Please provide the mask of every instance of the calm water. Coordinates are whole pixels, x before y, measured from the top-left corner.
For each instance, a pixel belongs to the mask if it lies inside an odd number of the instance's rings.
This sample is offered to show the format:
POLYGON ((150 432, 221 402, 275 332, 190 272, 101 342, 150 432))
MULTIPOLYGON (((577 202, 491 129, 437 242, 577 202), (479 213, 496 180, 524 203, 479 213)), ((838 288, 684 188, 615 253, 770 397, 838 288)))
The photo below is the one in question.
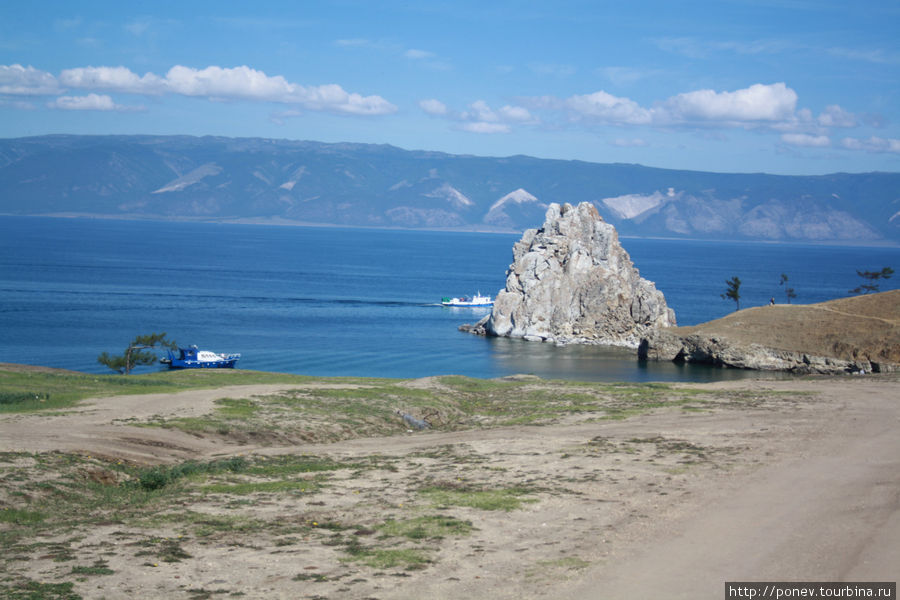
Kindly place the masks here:
MULTIPOLYGON (((110 372, 95 361, 100 352, 121 353, 135 334, 165 331, 176 341, 222 352, 241 352, 241 368, 318 375, 409 377, 445 374, 491 377, 530 372, 543 377, 590 380, 705 380, 749 376, 753 373, 660 363, 639 365, 631 351, 577 346, 563 347, 505 339, 487 339, 457 332, 457 326, 484 316, 486 309, 447 309, 434 304, 443 296, 495 292, 502 288, 516 235, 0 217, 0 361, 44 365, 97 373, 110 372)), ((780 274, 787 272, 802 304, 842 297, 860 282, 855 269, 900 268, 900 249, 626 239, 622 242, 644 277, 656 282, 683 326, 709 320, 732 311, 734 304, 719 297, 733 274, 742 278, 742 306, 766 304, 771 296, 783 302, 780 274)), ((881 289, 895 289, 900 282, 897 276, 881 289)))

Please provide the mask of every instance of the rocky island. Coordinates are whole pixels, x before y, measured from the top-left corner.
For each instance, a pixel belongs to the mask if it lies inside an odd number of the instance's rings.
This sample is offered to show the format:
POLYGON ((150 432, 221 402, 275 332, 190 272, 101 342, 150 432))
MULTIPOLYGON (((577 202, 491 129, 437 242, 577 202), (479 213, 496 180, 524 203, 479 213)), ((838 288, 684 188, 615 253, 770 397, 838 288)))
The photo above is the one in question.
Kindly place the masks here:
POLYGON ((475 325, 463 325, 461 329, 481 334, 563 344, 572 343, 616 345, 637 348, 641 340, 656 330, 676 325, 675 312, 667 306, 663 295, 652 282, 642 278, 619 241, 615 228, 604 220, 592 204, 584 202, 577 206, 550 204, 542 228, 527 230, 513 248, 513 262, 508 269, 505 289, 498 294, 491 314, 475 325))

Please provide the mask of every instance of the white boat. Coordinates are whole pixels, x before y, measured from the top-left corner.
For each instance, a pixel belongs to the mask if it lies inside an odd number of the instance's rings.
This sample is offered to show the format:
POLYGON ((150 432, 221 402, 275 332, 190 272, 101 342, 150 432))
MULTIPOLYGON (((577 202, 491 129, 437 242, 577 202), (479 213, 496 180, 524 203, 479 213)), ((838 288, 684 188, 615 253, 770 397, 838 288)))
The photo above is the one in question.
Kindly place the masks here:
POLYGON ((441 303, 443 306, 458 307, 489 307, 493 305, 493 301, 491 296, 482 296, 480 292, 471 297, 443 297, 441 303))

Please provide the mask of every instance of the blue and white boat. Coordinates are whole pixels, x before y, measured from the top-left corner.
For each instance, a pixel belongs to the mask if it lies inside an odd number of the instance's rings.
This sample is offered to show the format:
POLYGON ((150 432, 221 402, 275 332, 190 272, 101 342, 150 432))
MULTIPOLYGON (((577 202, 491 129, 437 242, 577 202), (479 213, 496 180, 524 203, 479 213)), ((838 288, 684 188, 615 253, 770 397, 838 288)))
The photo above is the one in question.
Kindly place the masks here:
POLYGON ((489 307, 494 305, 491 296, 482 296, 479 291, 478 293, 471 297, 455 297, 451 298, 447 297, 442 298, 441 304, 444 306, 455 307, 489 307))
POLYGON ((177 352, 168 349, 168 356, 160 360, 161 363, 168 365, 169 369, 210 368, 234 368, 237 361, 241 355, 239 354, 221 354, 206 350, 200 350, 194 345, 188 348, 179 348, 177 352))

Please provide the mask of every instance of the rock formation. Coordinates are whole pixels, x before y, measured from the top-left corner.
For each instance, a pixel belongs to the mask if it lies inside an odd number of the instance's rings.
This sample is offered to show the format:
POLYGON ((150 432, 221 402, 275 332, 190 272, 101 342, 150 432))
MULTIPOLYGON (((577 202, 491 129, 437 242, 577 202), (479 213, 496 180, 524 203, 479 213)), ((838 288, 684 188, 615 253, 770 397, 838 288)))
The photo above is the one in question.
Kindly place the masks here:
POLYGON ((889 372, 897 370, 897 365, 865 359, 845 359, 829 356, 823 356, 797 351, 783 350, 754 343, 742 343, 723 337, 699 335, 681 336, 674 332, 658 331, 642 341, 638 351, 639 360, 670 360, 677 363, 693 363, 732 368, 772 371, 786 371, 796 373, 835 374, 865 372, 889 372))
POLYGON ((615 227, 603 221, 593 204, 583 202, 577 206, 550 204, 542 228, 527 230, 513 249, 513 264, 508 268, 506 288, 497 295, 491 315, 471 329, 495 336, 518 337, 528 340, 567 343, 602 344, 637 347, 641 339, 658 328, 675 325, 675 315, 653 283, 642 278, 619 241, 615 227))
POLYGON ((645 360, 669 360, 748 369, 830 374, 844 373, 900 371, 900 289, 881 293, 841 299, 810 305, 783 305, 749 308, 710 322, 694 326, 655 331, 640 342, 638 357, 645 360))

